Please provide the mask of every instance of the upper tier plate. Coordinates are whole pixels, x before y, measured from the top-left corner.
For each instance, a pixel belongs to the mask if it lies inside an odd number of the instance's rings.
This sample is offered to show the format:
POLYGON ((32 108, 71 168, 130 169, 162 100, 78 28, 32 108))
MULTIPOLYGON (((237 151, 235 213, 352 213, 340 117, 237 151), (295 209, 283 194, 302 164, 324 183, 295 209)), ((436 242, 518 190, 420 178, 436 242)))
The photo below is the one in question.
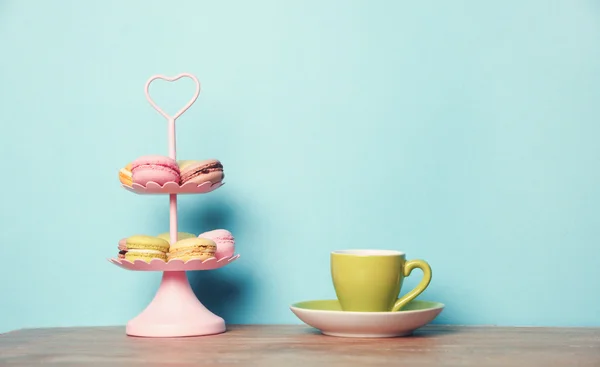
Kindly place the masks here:
POLYGON ((205 182, 201 184, 197 184, 188 182, 181 186, 174 182, 168 182, 162 186, 154 182, 149 182, 145 187, 139 184, 133 183, 131 187, 123 184, 122 187, 137 194, 199 194, 211 192, 225 184, 223 183, 212 184, 211 182, 205 182))
POLYGON ((123 259, 110 258, 108 261, 118 266, 128 270, 139 271, 185 271, 208 270, 218 269, 236 260, 241 255, 237 254, 230 257, 222 258, 218 260, 215 258, 211 258, 203 261, 198 259, 190 260, 186 262, 176 259, 170 260, 166 262, 160 259, 153 259, 148 263, 144 261, 140 260, 131 261, 123 259))

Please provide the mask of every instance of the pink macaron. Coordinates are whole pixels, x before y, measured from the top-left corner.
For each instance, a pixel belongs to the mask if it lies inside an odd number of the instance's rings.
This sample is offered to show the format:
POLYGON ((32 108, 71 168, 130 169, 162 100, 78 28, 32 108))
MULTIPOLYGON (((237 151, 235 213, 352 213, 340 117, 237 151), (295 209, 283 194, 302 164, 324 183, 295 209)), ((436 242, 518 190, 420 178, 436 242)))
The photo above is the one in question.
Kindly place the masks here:
POLYGON ((215 254, 215 258, 218 260, 222 258, 225 258, 233 256, 235 251, 235 240, 233 236, 229 231, 222 229, 211 230, 213 231, 204 232, 197 237, 199 237, 212 240, 216 243, 217 247, 215 254))
POLYGON ((149 182, 154 182, 162 186, 168 182, 180 183, 180 173, 178 164, 175 160, 165 156, 155 155, 147 155, 138 158, 131 163, 132 169, 132 177, 133 183, 139 184, 145 186, 149 182))

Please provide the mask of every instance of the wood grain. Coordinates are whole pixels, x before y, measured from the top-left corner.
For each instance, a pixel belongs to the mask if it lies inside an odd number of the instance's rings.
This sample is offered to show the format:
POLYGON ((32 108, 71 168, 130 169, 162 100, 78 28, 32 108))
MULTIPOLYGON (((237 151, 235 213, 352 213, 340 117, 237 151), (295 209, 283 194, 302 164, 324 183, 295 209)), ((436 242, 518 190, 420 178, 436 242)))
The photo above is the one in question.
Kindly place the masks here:
POLYGON ((272 366, 276 367, 353 366, 504 366, 600 366, 600 328, 518 328, 437 326, 423 327, 410 337, 386 339, 348 339, 324 336, 313 329, 303 326, 229 326, 229 331, 216 336, 164 339, 126 337, 123 327, 28 329, 0 335, 0 366, 155 366, 272 366))

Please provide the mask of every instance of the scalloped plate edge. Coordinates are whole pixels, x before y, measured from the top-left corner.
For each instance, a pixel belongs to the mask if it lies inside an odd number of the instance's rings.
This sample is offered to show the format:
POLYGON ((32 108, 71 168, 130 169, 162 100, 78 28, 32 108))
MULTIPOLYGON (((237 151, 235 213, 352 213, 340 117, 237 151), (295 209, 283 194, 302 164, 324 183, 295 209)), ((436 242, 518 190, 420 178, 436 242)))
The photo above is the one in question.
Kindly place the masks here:
POLYGON ((179 190, 194 189, 207 187, 210 188, 223 186, 226 182, 220 182, 212 183, 209 181, 204 182, 196 185, 196 184, 190 182, 180 185, 172 181, 168 182, 161 186, 161 185, 153 181, 149 181, 146 186, 140 184, 134 183, 130 186, 125 184, 120 184, 125 188, 131 190, 162 190, 171 189, 170 186, 179 190))
POLYGON ((225 257, 218 260, 215 258, 210 258, 205 260, 195 259, 191 259, 185 262, 179 259, 172 259, 168 261, 164 261, 159 259, 152 259, 149 263, 143 260, 137 259, 133 261, 122 259, 109 258, 108 261, 114 264, 121 265, 146 266, 150 266, 155 264, 166 265, 179 265, 177 266, 192 264, 196 263, 209 265, 213 263, 219 264, 225 262, 231 262, 235 260, 240 257, 240 254, 236 254, 229 257, 225 257))

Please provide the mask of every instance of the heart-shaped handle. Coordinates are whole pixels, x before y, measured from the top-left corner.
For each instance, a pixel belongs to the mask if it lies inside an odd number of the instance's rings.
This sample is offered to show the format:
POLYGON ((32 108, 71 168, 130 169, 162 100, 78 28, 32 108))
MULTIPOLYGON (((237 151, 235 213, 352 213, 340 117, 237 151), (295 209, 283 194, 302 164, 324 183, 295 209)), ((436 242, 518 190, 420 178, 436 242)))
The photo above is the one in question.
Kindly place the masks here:
POLYGON ((195 102, 199 95, 200 91, 200 83, 197 78, 193 75, 188 73, 183 73, 173 77, 169 77, 162 75, 156 75, 151 77, 147 82, 145 86, 145 91, 146 97, 150 104, 163 116, 170 121, 178 118, 195 102), (160 107, 156 105, 149 93, 149 86, 154 80, 159 79, 169 82, 173 82, 185 77, 192 79, 196 85, 196 90, 194 95, 186 105, 179 111, 173 116, 170 116, 163 111, 160 107))

